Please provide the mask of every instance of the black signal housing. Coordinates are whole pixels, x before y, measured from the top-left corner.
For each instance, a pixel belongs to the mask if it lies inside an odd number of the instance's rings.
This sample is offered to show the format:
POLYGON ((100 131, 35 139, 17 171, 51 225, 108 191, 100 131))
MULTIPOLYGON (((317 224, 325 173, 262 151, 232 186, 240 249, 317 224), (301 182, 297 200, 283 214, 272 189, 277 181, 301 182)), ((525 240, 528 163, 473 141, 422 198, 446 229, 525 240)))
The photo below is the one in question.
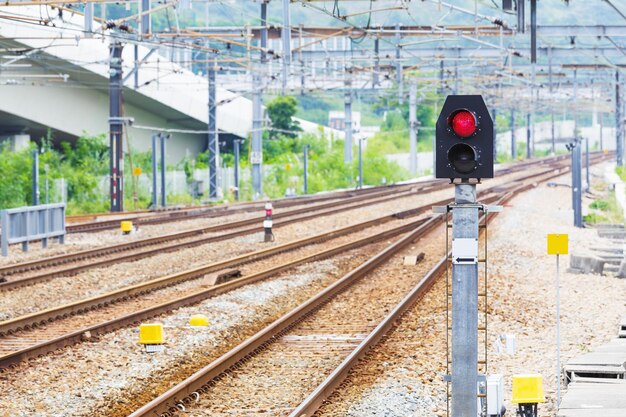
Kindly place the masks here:
POLYGON ((436 125, 435 174, 436 178, 461 179, 472 179, 493 178, 494 166, 493 153, 494 143, 493 121, 481 95, 449 95, 446 99, 436 125))

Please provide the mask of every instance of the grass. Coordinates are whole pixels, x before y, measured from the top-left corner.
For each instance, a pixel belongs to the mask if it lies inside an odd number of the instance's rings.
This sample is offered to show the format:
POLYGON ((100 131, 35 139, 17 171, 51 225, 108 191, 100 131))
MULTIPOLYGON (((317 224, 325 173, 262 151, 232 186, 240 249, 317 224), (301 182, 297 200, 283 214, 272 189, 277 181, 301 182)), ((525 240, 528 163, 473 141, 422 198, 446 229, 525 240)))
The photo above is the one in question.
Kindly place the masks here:
POLYGON ((623 210, 619 205, 615 196, 615 192, 611 191, 606 197, 594 200, 589 206, 592 211, 582 219, 587 223, 591 224, 606 223, 624 223, 623 210))

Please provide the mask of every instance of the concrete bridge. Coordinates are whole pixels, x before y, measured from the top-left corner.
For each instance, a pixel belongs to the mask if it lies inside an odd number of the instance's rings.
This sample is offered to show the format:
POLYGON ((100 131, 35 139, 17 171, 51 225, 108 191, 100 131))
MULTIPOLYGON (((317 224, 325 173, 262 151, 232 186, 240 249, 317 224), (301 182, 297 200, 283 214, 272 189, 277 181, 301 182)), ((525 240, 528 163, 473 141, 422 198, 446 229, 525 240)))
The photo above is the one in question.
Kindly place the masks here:
MULTIPOLYGON (((4 58, 0 64, 0 136, 7 138, 24 133, 35 139, 45 136, 49 127, 56 141, 73 140, 84 134, 93 135, 108 133, 109 103, 108 90, 109 68, 109 43, 101 38, 83 38, 84 17, 65 12, 62 19, 57 17, 47 26, 19 21, 0 25, 0 42, 4 58)), ((140 46, 136 47, 128 43, 123 49, 124 99, 124 116, 134 118, 134 125, 127 129, 132 148, 142 151, 149 149, 153 127, 173 130, 167 153, 168 162, 177 162, 186 155, 204 151, 207 146, 208 96, 208 82, 206 77, 196 74, 173 62, 158 50, 140 46), (136 61, 142 62, 137 72, 132 74, 136 61)), ((216 93, 217 106, 217 126, 221 141, 249 136, 252 126, 252 101, 218 86, 216 93)), ((0 8, 2 13, 39 18, 42 10, 50 16, 58 15, 58 10, 35 6, 0 8)), ((302 121, 304 131, 319 132, 318 124, 302 121)), ((341 137, 343 132, 334 132, 334 137, 341 137)), ((100 27, 95 21, 93 28, 100 27)))

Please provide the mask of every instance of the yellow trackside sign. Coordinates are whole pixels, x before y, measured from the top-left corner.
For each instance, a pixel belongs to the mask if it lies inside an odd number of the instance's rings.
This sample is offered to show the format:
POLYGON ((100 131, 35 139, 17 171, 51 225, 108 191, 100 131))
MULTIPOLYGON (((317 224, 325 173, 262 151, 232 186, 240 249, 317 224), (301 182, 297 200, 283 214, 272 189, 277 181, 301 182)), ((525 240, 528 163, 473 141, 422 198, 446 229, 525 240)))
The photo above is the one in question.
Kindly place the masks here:
POLYGON ((563 255, 568 254, 568 234, 547 234, 547 253, 550 255, 563 255))
POLYGON ((139 167, 134 167, 133 170, 133 175, 136 176, 140 176, 142 173, 142 169, 139 167))

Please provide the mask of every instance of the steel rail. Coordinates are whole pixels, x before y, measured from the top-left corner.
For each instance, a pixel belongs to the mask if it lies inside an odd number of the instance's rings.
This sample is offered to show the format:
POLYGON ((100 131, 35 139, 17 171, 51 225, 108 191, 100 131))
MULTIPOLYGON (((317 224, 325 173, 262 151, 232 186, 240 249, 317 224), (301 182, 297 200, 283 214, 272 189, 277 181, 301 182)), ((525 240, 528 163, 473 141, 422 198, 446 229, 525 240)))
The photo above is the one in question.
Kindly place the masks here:
MULTIPOLYGON (((178 243, 143 253, 131 254, 115 260, 94 263, 44 274, 39 278, 31 280, 27 279, 0 283, 0 291, 9 289, 29 283, 36 282, 62 275, 70 275, 93 267, 100 266, 123 260, 135 260, 158 253, 232 238, 258 232, 263 230, 262 223, 264 217, 259 217, 183 231, 129 242, 90 249, 0 267, 0 276, 5 277, 29 270, 40 269, 102 256, 143 247, 156 245, 161 243, 193 237, 211 232, 216 232, 250 226, 248 229, 200 239, 194 241, 178 243)), ((412 191, 407 191, 388 196, 388 195, 371 200, 364 198, 354 201, 343 202, 339 201, 324 205, 323 207, 317 206, 308 207, 275 214, 274 219, 280 220, 274 224, 278 227, 326 214, 350 210, 395 199, 409 197, 412 191), (295 219, 285 220, 281 219, 311 212, 314 214, 302 216, 295 219)))
POLYGON ((443 216, 439 215, 434 217, 396 241, 368 260, 290 312, 280 318, 185 380, 134 412, 128 417, 153 416, 157 415, 170 416, 179 411, 178 402, 184 405, 193 404, 196 400, 190 395, 195 392, 202 393, 209 388, 210 382, 234 366, 265 347, 319 309, 329 301, 349 287, 353 285, 416 240, 424 236, 438 225, 442 224, 443 216))
MULTIPOLYGON (((173 211, 164 216, 133 216, 112 220, 108 220, 84 223, 69 224, 66 228, 69 233, 93 232, 118 228, 121 220, 129 220, 133 221, 138 225, 150 225, 187 220, 204 217, 209 218, 235 214, 257 210, 262 210, 265 203, 253 202, 251 203, 242 203, 231 206, 221 206, 217 208, 204 208, 173 211)), ((276 208, 286 208, 294 206, 327 201, 330 200, 357 200, 370 197, 374 195, 381 196, 392 194, 398 192, 398 188, 402 189, 407 188, 424 185, 428 188, 437 181, 429 181, 420 183, 399 185, 386 186, 382 188, 367 189, 367 191, 357 192, 353 191, 347 192, 347 197, 332 195, 326 195, 315 197, 305 197, 298 199, 275 200, 276 208)))
MULTIPOLYGON (((0 291, 8 291, 13 289, 46 281, 56 277, 73 275, 82 271, 115 263, 125 262, 137 260, 162 253, 228 239, 256 232, 261 230, 260 225, 249 229, 227 233, 221 235, 202 238, 190 241, 177 243, 167 246, 119 256, 113 259, 107 259, 53 271, 15 280, 0 283, 0 291)), ((122 251, 134 249, 138 247, 154 245, 171 240, 176 240, 199 233, 205 232, 206 228, 195 229, 195 230, 182 232, 140 240, 124 244, 113 245, 103 248, 99 248, 46 258, 8 266, 0 269, 0 276, 6 276, 27 270, 38 269, 90 258, 104 256, 122 251)), ((279 227, 321 215, 325 213, 316 213, 311 215, 280 221, 275 226, 279 227)), ((407 212, 393 214, 392 217, 408 216, 407 212)), ((343 209, 351 209, 366 205, 360 204, 355 206, 347 206, 343 209)), ((378 219, 382 222, 389 220, 390 216, 384 216, 378 219)), ((340 211, 334 208, 333 213, 340 211)), ((542 175, 541 171, 536 175, 542 175)))
MULTIPOLYGON (((442 257, 435 265, 422 279, 365 338, 311 393, 290 413, 288 417, 302 417, 313 416, 322 405, 341 385, 348 377, 350 372, 359 361, 364 358, 369 351, 377 345, 380 341, 411 308, 425 295, 444 272, 452 252, 448 252, 446 256, 442 257)), ((498 200, 497 204, 503 204, 525 188, 521 186, 519 189, 508 193, 498 200)), ((498 213, 487 214, 488 220, 498 213)), ((481 219, 484 219, 484 214, 481 219)))
MULTIPOLYGON (((424 224, 429 224, 432 220, 420 220, 353 242, 338 246, 316 254, 304 257, 290 263, 282 265, 204 290, 173 300, 114 319, 86 327, 57 338, 40 343, 10 354, 0 358, 0 369, 13 365, 17 362, 30 358, 43 355, 59 348, 80 342, 87 331, 94 335, 114 330, 166 312, 182 306, 196 303, 205 299, 257 281, 294 267, 303 263, 311 262, 362 246, 403 233, 417 226, 421 229, 424 224)), ((66 317, 115 302, 110 300, 101 301, 101 303, 94 304, 89 308, 73 311, 66 311, 59 314, 51 313, 46 320, 29 324, 22 322, 20 326, 9 329, 7 333, 31 328, 59 317, 66 317)), ((419 212, 420 208, 404 211, 403 214, 414 215, 409 212, 419 212)), ((517 185, 516 189, 527 189, 533 185, 527 185, 523 186, 517 185)), ((562 171, 557 171, 550 176, 562 175, 562 171)), ((122 296, 120 300, 124 300, 129 298, 133 295, 122 296)), ((489 201, 495 197, 488 197, 489 201)), ((369 222, 374 224, 375 220, 369 222)))
MULTIPOLYGON (((327 377, 324 381, 317 386, 289 415, 289 417, 304 417, 313 416, 330 396, 340 387, 349 376, 350 372, 359 361, 364 358, 395 325, 423 296, 434 284, 439 277, 445 272, 446 264, 450 259, 451 254, 449 251, 404 298, 365 338, 327 377)), ((503 204, 519 194, 533 187, 533 183, 527 183, 519 186, 504 195, 496 204, 503 204)), ((559 171, 558 173, 548 174, 540 181, 546 181, 564 173, 559 171)), ((487 213, 482 216, 487 216, 486 220, 489 221, 499 213, 487 213)), ((566 172, 570 170, 568 166, 566 172)))
MULTIPOLYGON (((116 217, 116 220, 133 220, 141 215, 155 216, 159 215, 201 210, 208 211, 225 211, 242 208, 257 209, 262 209, 266 201, 247 201, 216 205, 176 206, 161 208, 132 211, 118 212, 106 212, 66 216, 66 222, 71 223, 76 223, 81 222, 88 223, 92 222, 97 223, 99 217, 116 217)), ((290 206, 322 201, 352 197, 362 194, 366 194, 382 190, 404 186, 405 184, 389 184, 391 185, 367 187, 361 190, 350 189, 334 191, 328 193, 305 195, 267 200, 277 207, 284 208, 290 206)), ((419 183, 414 183, 414 185, 419 185, 419 183)))
MULTIPOLYGON (((252 225, 260 225, 246 232, 242 231, 228 233, 224 235, 200 239, 193 241, 180 243, 161 248, 123 256, 113 260, 107 260, 41 274, 28 278, 0 283, 0 292, 27 285, 45 281, 54 277, 72 275, 91 268, 104 266, 116 262, 136 260, 163 252, 189 247, 231 238, 254 232, 261 231, 261 218, 255 220, 251 219, 226 223, 227 224, 210 226, 143 239, 136 240, 132 242, 118 244, 97 248, 79 251, 0 267, 0 278, 31 270, 57 266, 65 263, 76 262, 91 258, 106 256, 111 254, 159 244, 170 241, 188 238, 206 233, 252 225)), ((564 157, 560 156, 536 161, 532 161, 516 164, 514 169, 509 168, 501 170, 500 173, 506 174, 520 170, 531 164, 557 163, 564 157)), ((445 184, 441 183, 417 183, 422 185, 417 191, 436 190, 443 188, 445 184)), ((296 215, 295 210, 283 213, 279 213, 274 217, 280 219, 285 216, 296 215)), ((291 221, 280 221, 276 223, 275 228, 297 221, 295 219, 291 221)), ((306 220, 326 213, 319 213, 314 215, 302 217, 298 220, 306 220)), ((301 209, 303 213, 315 210, 314 207, 301 209)), ((346 210, 361 207, 365 204, 350 207, 346 206, 346 210)), ((403 196, 395 194, 398 199, 403 196)), ((337 212, 342 210, 332 210, 337 212)))
MULTIPOLYGON (((323 291, 242 343, 177 385, 134 412, 128 417, 138 417, 159 415, 163 417, 175 416, 182 409, 196 402, 199 395, 208 391, 214 380, 218 379, 231 369, 266 347, 325 304, 333 297, 377 267, 422 235, 419 231, 425 229, 427 225, 438 220, 442 220, 444 216, 437 216, 397 241, 323 291)), ((432 285, 447 262, 448 255, 440 261, 359 346, 358 352, 354 352, 345 359, 342 368, 335 371, 332 380, 314 391, 310 400, 312 411, 341 383, 352 365, 393 326, 395 319, 413 305, 432 285)), ((498 200, 501 204, 516 195, 534 186, 534 182, 527 181, 514 187, 498 200)), ((567 168, 530 175, 530 179, 543 176, 540 180, 544 181, 567 172, 567 168)), ((303 412, 298 408, 291 416, 311 416, 312 412, 305 403, 303 412)), ((487 216, 487 221, 496 213, 487 216)))
MULTIPOLYGON (((244 202, 231 205, 204 207, 200 206, 184 208, 136 212, 128 212, 129 216, 108 220, 69 224, 67 230, 71 233, 97 231, 117 228, 120 221, 125 220, 135 221, 139 224, 153 224, 181 220, 185 220, 197 217, 215 217, 219 215, 240 213, 260 209, 265 202, 244 202), (149 216, 141 216, 136 214, 152 214, 149 216), (166 216, 157 217, 165 212, 166 216)), ((408 184, 394 184, 381 187, 372 187, 360 190, 346 190, 320 195, 291 197, 282 199, 270 200, 278 208, 284 208, 314 202, 344 198, 344 194, 350 198, 377 192, 411 186, 419 186, 423 184, 430 184, 440 182, 436 181, 426 181, 408 184)), ((520 162, 509 168, 504 168, 498 172, 502 174, 518 170, 525 165, 535 163, 535 160, 520 162)), ((556 161, 566 158, 566 156, 545 157, 537 161, 556 161)), ((96 215, 82 215, 82 217, 96 216, 119 216, 121 213, 104 213, 96 215)), ((67 220, 72 221, 72 215, 67 220)))
MULTIPOLYGON (((74 343, 80 342, 86 332, 96 335, 123 327, 183 306, 194 304, 203 300, 267 278, 306 263, 313 262, 386 239, 398 236, 429 222, 428 218, 419 220, 350 242, 332 247, 265 270, 206 289, 145 309, 101 323, 82 328, 55 339, 43 342, 0 357, 0 369, 4 368, 26 359, 36 357, 74 343)), ((206 274, 206 271, 193 271, 185 274, 185 278, 170 276, 139 285, 67 305, 20 317, 0 323, 0 335, 10 335, 24 330, 28 330, 56 319, 68 317, 132 298, 152 290, 175 284, 183 279, 192 279, 206 274)), ((242 262, 236 258, 221 263, 231 267, 233 262, 242 262)), ((225 268, 215 267, 211 271, 225 268)))

